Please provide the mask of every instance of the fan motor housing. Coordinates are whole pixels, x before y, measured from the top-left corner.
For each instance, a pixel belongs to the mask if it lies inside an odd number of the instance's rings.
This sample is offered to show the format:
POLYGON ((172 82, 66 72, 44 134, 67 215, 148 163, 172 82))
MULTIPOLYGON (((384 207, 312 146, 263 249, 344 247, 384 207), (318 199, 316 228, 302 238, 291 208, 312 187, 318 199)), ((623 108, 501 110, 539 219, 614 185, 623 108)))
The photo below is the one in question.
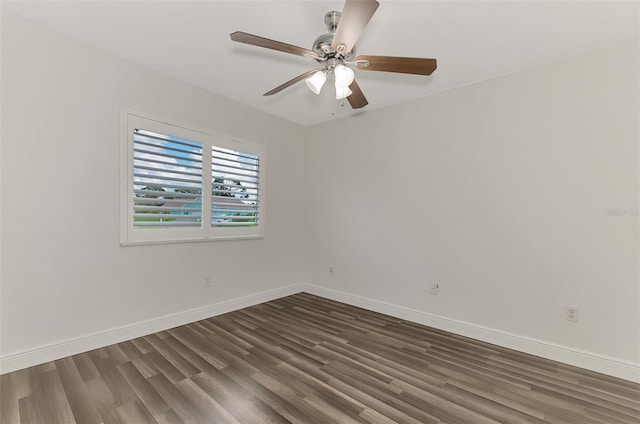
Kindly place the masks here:
MULTIPOLYGON (((317 53, 320 57, 325 58, 330 58, 335 56, 337 52, 331 45, 334 37, 334 33, 328 33, 320 36, 313 42, 312 50, 317 53)), ((356 47, 355 44, 350 52, 343 56, 345 61, 352 61, 352 59, 356 57, 356 47)))
MULTIPOLYGON (((335 57, 337 53, 335 49, 332 46, 332 42, 342 14, 338 11, 328 11, 324 17, 324 22, 330 32, 320 36, 313 42, 312 50, 318 54, 321 58, 326 59, 335 57)), ((342 58, 346 61, 350 61, 356 57, 356 46, 354 45, 350 53, 342 55, 342 58)))

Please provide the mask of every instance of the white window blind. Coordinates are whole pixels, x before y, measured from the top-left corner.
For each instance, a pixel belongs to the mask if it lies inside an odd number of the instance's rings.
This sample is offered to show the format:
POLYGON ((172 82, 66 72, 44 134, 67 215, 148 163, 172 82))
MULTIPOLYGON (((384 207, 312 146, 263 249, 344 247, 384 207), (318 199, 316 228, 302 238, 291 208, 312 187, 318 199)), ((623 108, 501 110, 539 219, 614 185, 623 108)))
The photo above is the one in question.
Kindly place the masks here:
POLYGON ((216 227, 256 227, 259 222, 259 155, 225 149, 213 145, 212 150, 212 195, 211 199, 212 205, 211 226, 216 227))
POLYGON ((261 145, 203 132, 131 112, 123 112, 123 172, 122 176, 121 245, 136 244, 264 237, 264 191, 260 177, 264 171, 264 149, 261 145))
POLYGON ((133 209, 134 227, 152 228, 157 227, 191 226, 200 227, 202 220, 202 143, 178 138, 139 129, 135 129, 133 136, 134 145, 133 154, 133 185, 133 209))

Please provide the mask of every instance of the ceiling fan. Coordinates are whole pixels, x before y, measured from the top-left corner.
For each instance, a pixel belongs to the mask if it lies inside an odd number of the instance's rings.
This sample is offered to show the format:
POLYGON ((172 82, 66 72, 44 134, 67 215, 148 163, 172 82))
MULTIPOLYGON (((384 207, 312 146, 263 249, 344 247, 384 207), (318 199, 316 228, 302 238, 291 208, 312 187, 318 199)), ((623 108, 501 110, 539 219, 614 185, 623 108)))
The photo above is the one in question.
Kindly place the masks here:
POLYGON ((230 34, 231 40, 313 59, 323 65, 319 68, 310 70, 265 93, 264 96, 273 95, 302 80, 318 95, 328 76, 333 76, 337 99, 347 99, 354 110, 366 106, 368 102, 357 83, 352 69, 348 65, 354 65, 356 69, 368 71, 379 71, 423 75, 430 75, 437 67, 436 59, 384 56, 356 55, 356 43, 379 5, 377 0, 346 0, 342 13, 337 11, 331 11, 325 14, 324 21, 329 33, 320 36, 315 40, 311 49, 307 49, 239 31, 230 34))

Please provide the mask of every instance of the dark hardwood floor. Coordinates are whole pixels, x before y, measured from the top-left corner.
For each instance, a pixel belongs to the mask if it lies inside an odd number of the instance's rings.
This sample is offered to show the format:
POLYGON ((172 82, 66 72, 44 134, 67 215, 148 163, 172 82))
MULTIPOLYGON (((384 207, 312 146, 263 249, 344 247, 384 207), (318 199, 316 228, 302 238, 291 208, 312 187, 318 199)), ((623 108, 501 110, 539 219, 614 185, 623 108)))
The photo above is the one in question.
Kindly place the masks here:
POLYGON ((505 423, 640 424, 640 385, 505 349, 307 294, 298 294, 177 328, 4 375, 0 379, 0 423, 237 423, 245 424, 258 423, 438 423, 461 424, 505 423))

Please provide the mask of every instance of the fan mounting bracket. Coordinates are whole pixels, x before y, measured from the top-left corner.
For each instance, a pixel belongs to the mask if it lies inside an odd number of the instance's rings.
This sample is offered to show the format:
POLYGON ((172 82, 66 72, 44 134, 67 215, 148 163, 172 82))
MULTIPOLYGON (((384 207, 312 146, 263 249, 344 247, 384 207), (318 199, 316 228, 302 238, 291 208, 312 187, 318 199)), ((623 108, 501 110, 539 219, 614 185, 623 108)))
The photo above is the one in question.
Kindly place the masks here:
POLYGON ((370 66, 371 62, 368 60, 356 60, 354 63, 356 67, 361 68, 367 67, 370 66))

